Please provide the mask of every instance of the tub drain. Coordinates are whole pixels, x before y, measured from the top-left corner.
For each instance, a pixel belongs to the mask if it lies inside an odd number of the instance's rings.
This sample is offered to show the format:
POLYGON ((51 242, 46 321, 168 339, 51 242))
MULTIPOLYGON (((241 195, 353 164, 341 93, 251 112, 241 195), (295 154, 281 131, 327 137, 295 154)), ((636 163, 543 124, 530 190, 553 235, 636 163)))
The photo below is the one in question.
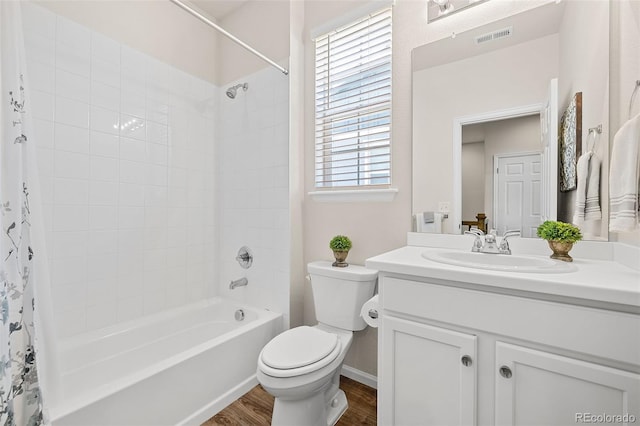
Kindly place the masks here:
POLYGON ((244 320, 245 316, 245 314, 243 310, 241 309, 239 309, 235 311, 235 318, 237 321, 241 321, 244 320))

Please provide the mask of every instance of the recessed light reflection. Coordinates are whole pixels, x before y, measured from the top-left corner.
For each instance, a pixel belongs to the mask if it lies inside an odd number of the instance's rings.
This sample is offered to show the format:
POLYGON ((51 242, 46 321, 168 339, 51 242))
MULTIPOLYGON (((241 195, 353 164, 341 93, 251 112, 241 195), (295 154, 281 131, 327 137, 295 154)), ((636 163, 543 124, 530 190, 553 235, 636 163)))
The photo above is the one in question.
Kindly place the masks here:
POLYGON ((113 128, 116 129, 122 130, 133 131, 138 129, 144 127, 144 121, 136 118, 133 118, 122 124, 117 123, 113 125, 113 128))

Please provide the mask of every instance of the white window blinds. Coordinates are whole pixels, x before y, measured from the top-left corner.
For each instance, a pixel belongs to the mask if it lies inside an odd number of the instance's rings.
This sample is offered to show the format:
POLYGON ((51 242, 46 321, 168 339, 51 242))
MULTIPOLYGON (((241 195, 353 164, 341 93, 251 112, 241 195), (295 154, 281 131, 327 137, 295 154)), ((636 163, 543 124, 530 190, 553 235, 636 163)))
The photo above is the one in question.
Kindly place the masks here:
POLYGON ((392 28, 391 9, 389 8, 360 20, 316 39, 315 130, 315 187, 322 188, 385 185, 391 184, 390 156, 391 114, 391 88, 392 28))

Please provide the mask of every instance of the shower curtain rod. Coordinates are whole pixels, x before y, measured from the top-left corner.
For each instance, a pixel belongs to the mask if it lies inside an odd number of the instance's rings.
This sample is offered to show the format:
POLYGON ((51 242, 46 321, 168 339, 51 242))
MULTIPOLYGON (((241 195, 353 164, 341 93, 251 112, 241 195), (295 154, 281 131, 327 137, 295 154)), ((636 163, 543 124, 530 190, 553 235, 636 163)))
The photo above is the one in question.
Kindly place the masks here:
POLYGON ((242 41, 199 12, 190 6, 179 0, 169 0, 173 3, 215 29, 239 45, 281 71, 283 74, 288 75, 289 71, 253 48, 242 41))

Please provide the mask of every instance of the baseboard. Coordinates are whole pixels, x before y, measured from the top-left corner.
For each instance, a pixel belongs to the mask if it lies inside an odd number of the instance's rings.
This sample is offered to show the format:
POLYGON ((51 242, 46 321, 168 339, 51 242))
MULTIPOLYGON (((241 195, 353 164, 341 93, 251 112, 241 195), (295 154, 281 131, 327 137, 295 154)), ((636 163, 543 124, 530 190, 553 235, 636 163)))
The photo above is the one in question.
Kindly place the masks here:
POLYGON ((341 373, 344 376, 375 389, 377 389, 377 377, 368 373, 362 371, 346 365, 343 365, 341 373))
POLYGON ((230 390, 220 397, 198 410, 183 421, 178 424, 180 425, 187 425, 202 424, 242 396, 258 384, 258 383, 255 373, 253 375, 230 390))

